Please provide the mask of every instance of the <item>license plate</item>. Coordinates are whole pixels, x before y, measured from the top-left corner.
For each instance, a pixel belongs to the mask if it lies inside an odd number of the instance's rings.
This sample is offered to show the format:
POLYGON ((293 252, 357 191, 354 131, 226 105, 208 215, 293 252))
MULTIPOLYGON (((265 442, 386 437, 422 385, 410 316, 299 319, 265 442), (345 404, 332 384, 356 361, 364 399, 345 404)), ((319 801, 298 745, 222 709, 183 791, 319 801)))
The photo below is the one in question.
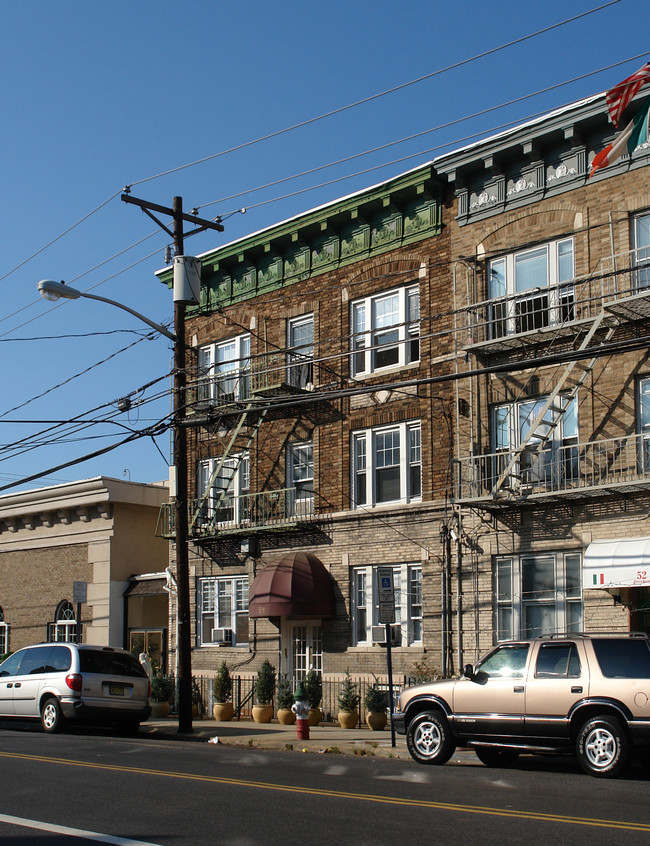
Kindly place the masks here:
POLYGON ((125 690, 123 686, 119 685, 109 685, 109 694, 116 696, 123 696, 125 690))

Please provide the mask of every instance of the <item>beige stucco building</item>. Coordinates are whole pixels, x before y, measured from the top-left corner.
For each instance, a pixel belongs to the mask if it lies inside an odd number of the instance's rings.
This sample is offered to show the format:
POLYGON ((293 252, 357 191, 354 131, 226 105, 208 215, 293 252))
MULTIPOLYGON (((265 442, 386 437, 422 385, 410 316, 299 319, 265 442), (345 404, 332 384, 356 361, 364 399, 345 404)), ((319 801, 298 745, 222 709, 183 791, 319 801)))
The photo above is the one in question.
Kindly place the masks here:
MULTIPOLYGON (((154 535, 160 506, 168 496, 166 484, 153 485, 102 477, 0 496, 0 654, 39 641, 80 639, 94 644, 129 647, 130 628, 137 627, 137 621, 126 621, 124 593, 133 588, 133 576, 159 572, 162 581, 168 558, 168 544, 154 535), (85 585, 86 601, 79 604, 85 585)), ((166 640, 167 617, 157 620, 163 646, 166 640)))

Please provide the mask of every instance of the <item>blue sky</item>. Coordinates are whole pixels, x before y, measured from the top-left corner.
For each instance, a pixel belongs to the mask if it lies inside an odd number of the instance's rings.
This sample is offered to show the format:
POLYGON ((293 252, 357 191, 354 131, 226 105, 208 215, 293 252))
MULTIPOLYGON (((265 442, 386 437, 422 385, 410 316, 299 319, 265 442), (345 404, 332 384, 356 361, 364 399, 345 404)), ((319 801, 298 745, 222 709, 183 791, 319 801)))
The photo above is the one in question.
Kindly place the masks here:
POLYGON ((608 89, 650 58, 647 2, 623 0, 608 5, 588 0, 550 0, 538 5, 506 0, 452 4, 415 0, 401 5, 385 0, 334 0, 318 6, 295 0, 222 2, 154 0, 58 0, 23 0, 3 7, 1 163, 4 206, 0 234, 0 348, 4 388, 0 405, 0 487, 8 492, 100 475, 149 482, 166 478, 170 436, 142 439, 96 458, 51 473, 45 471, 108 446, 169 414, 168 379, 172 352, 165 338, 145 339, 146 327, 113 307, 85 300, 54 305, 37 296, 36 281, 49 277, 124 303, 161 323, 172 320, 171 295, 156 279, 169 238, 137 208, 119 201, 123 187, 131 184, 133 195, 170 207, 174 195, 206 217, 224 214, 226 231, 203 233, 186 242, 186 253, 200 253, 402 172, 506 125, 608 89), (388 144, 393 146, 269 188, 261 186, 388 144), (313 119, 399 86, 397 90, 317 121, 313 119), (133 410, 118 414, 117 399, 131 395, 133 410), (56 423, 74 419, 100 422, 60 428, 56 423), (5 489, 36 473, 38 479, 5 489), (581 14, 581 19, 539 32, 581 14))

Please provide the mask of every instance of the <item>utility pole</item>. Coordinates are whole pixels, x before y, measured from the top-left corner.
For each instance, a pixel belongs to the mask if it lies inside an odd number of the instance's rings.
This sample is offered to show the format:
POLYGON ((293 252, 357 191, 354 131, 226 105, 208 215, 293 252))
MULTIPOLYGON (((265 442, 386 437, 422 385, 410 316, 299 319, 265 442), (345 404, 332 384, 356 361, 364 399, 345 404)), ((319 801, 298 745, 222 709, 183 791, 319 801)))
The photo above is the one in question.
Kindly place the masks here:
MULTIPOLYGON (((188 472, 186 424, 186 380, 185 301, 174 299, 174 329, 173 424, 173 458, 175 469, 175 554, 177 589, 177 605, 178 631, 176 647, 178 655, 178 733, 192 733, 191 612, 190 601, 188 538, 188 472)), ((120 197, 124 202, 137 205, 173 238, 175 256, 184 256, 184 238, 209 228, 221 232, 225 229, 220 222, 200 219, 196 216, 183 213, 181 197, 174 197, 172 209, 132 197, 128 192, 120 197), (173 232, 155 216, 153 212, 171 216, 173 223, 173 232), (193 222, 197 227, 184 236, 183 221, 193 222)))

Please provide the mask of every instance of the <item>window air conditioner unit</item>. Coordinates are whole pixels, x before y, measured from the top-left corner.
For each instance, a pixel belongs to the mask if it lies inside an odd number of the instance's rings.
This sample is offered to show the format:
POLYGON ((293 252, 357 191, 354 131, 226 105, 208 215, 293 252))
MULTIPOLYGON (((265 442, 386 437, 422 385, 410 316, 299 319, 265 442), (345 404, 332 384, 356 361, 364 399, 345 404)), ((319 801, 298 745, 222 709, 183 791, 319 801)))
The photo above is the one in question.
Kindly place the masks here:
POLYGON ((233 637, 233 633, 231 629, 217 628, 213 628, 211 631, 211 642, 214 643, 224 645, 232 645, 233 637))
MULTIPOLYGON (((386 626, 384 625, 371 626, 371 638, 372 642, 381 645, 386 645, 386 626)), ((399 645, 401 642, 401 628, 400 624, 393 624, 390 626, 391 634, 391 645, 399 645)))

